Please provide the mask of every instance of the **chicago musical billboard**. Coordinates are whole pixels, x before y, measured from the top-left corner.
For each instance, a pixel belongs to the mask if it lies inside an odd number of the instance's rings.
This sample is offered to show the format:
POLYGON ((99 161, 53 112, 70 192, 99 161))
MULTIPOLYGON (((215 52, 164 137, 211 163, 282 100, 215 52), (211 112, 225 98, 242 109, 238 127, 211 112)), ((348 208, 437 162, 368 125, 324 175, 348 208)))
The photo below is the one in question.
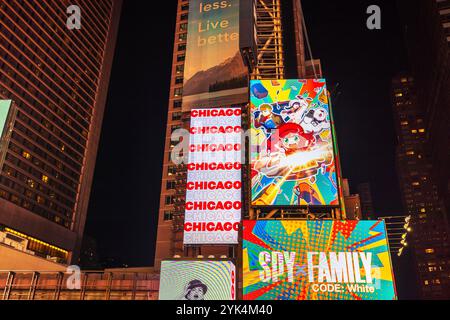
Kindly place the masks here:
POLYGON ((182 98, 183 111, 188 111, 193 108, 237 105, 248 101, 248 73, 240 53, 239 42, 240 23, 239 22, 240 0, 226 0, 222 1, 212 0, 190 0, 189 5, 188 32, 184 71, 183 100, 182 98))
POLYGON ((242 164, 241 160, 242 138, 241 122, 242 112, 241 108, 219 108, 215 109, 192 109, 191 118, 187 183, 184 234, 184 244, 190 245, 207 244, 238 244, 238 232, 241 219, 242 199, 242 179, 241 174, 242 164))
POLYGON ((244 300, 396 300, 396 294, 390 254, 384 221, 294 221, 244 221, 243 250, 244 300))
POLYGON ((339 206, 339 188, 337 180, 337 170, 334 150, 332 120, 328 97, 328 93, 325 80, 254 80, 250 82, 251 102, 251 148, 252 206, 339 206))

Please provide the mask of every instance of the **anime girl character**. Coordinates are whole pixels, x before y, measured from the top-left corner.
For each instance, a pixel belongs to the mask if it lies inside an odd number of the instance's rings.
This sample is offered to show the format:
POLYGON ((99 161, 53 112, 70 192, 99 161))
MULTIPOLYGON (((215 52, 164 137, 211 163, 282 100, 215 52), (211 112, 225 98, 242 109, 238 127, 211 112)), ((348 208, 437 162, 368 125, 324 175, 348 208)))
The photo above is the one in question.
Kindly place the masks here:
POLYGON ((288 157, 296 155, 300 152, 304 152, 310 150, 316 141, 312 134, 306 134, 301 126, 295 123, 286 123, 279 127, 278 134, 278 151, 273 152, 267 157, 261 159, 254 164, 254 169, 270 177, 279 177, 283 176, 288 172, 292 172, 292 168, 286 161, 288 157))
MULTIPOLYGON (((254 163, 253 170, 260 173, 262 176, 255 176, 255 181, 263 176, 274 179, 260 193, 256 205, 268 205, 272 203, 278 195, 275 189, 280 189, 280 181, 288 182, 286 181, 305 182, 306 178, 312 184, 321 167, 328 166, 332 163, 333 157, 332 150, 325 148, 322 150, 323 145, 316 140, 314 134, 305 132, 301 125, 294 123, 287 123, 279 127, 278 136, 277 150, 260 159, 254 163)), ((309 189, 307 191, 302 184, 296 184, 299 188, 291 190, 293 194, 297 194, 298 197, 305 196, 311 204, 319 201, 318 195, 309 189)))

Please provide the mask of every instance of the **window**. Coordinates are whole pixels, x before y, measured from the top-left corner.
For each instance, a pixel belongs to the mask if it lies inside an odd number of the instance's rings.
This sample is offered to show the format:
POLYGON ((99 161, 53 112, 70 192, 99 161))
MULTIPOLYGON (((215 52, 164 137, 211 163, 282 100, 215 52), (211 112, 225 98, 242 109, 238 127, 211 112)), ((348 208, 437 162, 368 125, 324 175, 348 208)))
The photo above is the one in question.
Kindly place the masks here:
POLYGON ((22 155, 25 159, 30 160, 31 158, 31 154, 25 151, 24 152, 23 150, 22 155))
POLYGON ((182 88, 175 88, 174 92, 174 96, 177 97, 178 97, 182 96, 183 90, 182 88))
POLYGON ((183 54, 181 54, 177 56, 177 62, 181 62, 185 61, 185 55, 183 54))
POLYGON ((175 121, 181 120, 183 113, 181 112, 174 112, 172 115, 172 120, 175 121))
POLYGON ((178 51, 185 51, 186 49, 186 44, 182 43, 184 44, 179 44, 178 47, 178 51))
POLYGON ((184 71, 184 65, 177 65, 176 68, 176 73, 179 74, 183 73, 184 71))
POLYGON ((170 167, 168 167, 168 175, 171 176, 175 175, 176 173, 176 167, 172 166, 170 167))
POLYGON ((174 202, 174 197, 172 196, 166 196, 165 203, 165 205, 172 205, 174 202))
POLYGON ((173 220, 173 212, 171 211, 164 211, 164 221, 168 221, 173 220))
POLYGON ((177 77, 175 80, 175 84, 183 84, 183 77, 177 77))
POLYGON ((179 41, 182 42, 186 41, 187 39, 187 33, 182 33, 180 34, 179 35, 179 41))
POLYGON ((166 188, 167 190, 171 190, 175 189, 176 184, 175 181, 171 180, 169 181, 167 181, 166 184, 166 188))
POLYGON ((175 109, 177 109, 182 107, 182 101, 180 100, 176 100, 175 102, 174 100, 173 107, 175 109))
POLYGON ((180 125, 173 125, 171 128, 171 133, 172 133, 177 130, 182 128, 182 126, 180 125))

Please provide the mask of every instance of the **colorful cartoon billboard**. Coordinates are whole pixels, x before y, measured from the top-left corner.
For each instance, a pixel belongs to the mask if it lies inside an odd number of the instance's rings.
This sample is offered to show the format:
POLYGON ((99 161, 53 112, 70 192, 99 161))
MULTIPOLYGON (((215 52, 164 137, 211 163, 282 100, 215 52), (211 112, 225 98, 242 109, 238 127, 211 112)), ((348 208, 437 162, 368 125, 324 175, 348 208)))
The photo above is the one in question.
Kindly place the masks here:
POLYGON ((243 292, 245 300, 396 300, 396 294, 390 254, 384 221, 319 221, 244 221, 243 242, 243 292))
POLYGON ((242 110, 238 108, 217 108, 213 109, 192 109, 191 114, 191 123, 190 132, 188 170, 187 178, 184 233, 184 245, 214 244, 238 244, 238 233, 241 220, 242 198, 242 130, 241 126, 242 110))
POLYGON ((339 206, 339 189, 337 177, 336 160, 334 150, 332 120, 328 97, 328 93, 325 80, 253 80, 250 85, 251 103, 251 176, 252 206, 339 206))
POLYGON ((174 261, 163 261, 161 266, 160 283, 159 300, 198 300, 236 300, 236 269, 234 264, 229 261, 174 261))
POLYGON ((240 29, 239 16, 240 0, 190 0, 189 7, 188 32, 184 71, 183 100, 182 99, 183 111, 188 111, 194 108, 202 108, 220 106, 229 106, 248 102, 248 72, 243 62, 239 46, 239 35, 240 29))

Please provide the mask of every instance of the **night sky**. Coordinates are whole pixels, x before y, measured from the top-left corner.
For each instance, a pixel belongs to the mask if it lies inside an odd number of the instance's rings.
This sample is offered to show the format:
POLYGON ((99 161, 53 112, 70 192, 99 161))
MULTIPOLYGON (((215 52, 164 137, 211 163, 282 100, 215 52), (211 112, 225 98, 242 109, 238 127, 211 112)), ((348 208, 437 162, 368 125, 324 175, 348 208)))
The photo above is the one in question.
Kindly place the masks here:
MULTIPOLYGON (((112 257, 131 266, 149 266, 153 264, 154 249, 160 192, 162 162, 175 24, 176 0, 159 1, 157 13, 152 1, 124 0, 124 5, 103 128, 85 234, 96 239, 101 259, 112 257)), ((330 88, 340 85, 333 103, 344 176, 349 178, 355 193, 358 182, 371 182, 376 212, 380 215, 396 215, 402 213, 397 177, 395 170, 395 145, 396 139, 390 101, 390 79, 407 66, 400 22, 394 1, 352 1, 302 0, 314 57, 321 58, 325 76, 328 80, 330 88), (366 28, 366 8, 372 4, 378 4, 382 10, 382 30, 371 31, 366 28)))

